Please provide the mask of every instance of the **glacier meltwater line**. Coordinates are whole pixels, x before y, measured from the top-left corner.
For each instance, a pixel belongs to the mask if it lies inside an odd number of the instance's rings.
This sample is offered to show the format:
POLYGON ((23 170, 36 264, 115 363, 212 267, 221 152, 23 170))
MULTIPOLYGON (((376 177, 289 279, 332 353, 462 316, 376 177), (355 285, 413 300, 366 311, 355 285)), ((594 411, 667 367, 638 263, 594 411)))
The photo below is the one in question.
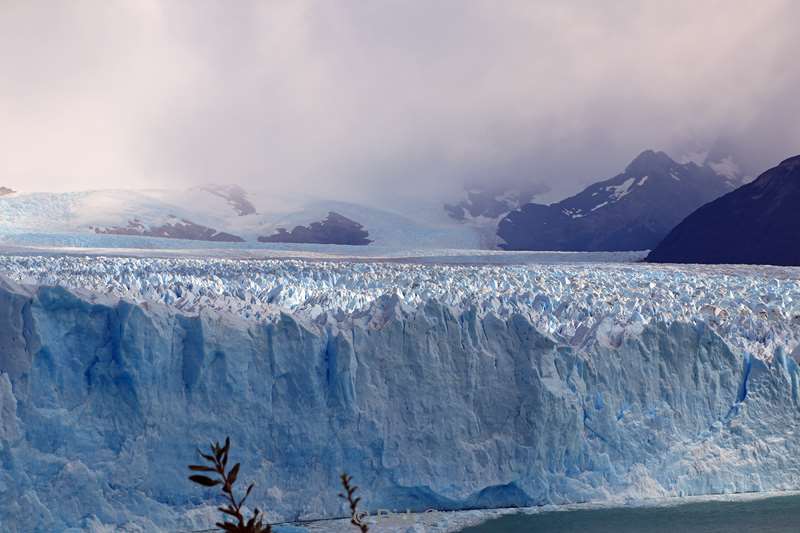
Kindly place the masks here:
POLYGON ((209 496, 192 488, 184 477, 198 445, 230 434, 246 480, 257 482, 251 499, 277 519, 339 514, 338 476, 343 469, 355 477, 370 508, 405 509, 490 507, 800 488, 797 339, 800 293, 795 271, 725 270, 638 265, 449 267, 426 265, 366 264, 283 262, 228 262, 225 277, 213 265, 171 260, 4 257, 4 272, 24 283, 0 281, 0 524, 5 531, 84 529, 119 526, 141 531, 203 528, 217 518, 209 496), (67 287, 47 285, 46 272, 58 274, 67 287))

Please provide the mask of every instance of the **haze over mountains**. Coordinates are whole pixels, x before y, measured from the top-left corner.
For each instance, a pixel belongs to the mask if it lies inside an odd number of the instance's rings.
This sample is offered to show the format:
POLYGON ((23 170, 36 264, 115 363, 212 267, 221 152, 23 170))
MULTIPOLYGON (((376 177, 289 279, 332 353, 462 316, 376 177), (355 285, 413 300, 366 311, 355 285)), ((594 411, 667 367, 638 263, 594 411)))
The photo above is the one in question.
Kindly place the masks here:
POLYGON ((663 152, 646 150, 633 160, 621 174, 595 183, 576 195, 548 205, 536 201, 549 195, 548 187, 535 179, 512 183, 472 184, 446 198, 394 198, 389 201, 342 201, 310 197, 280 197, 267 190, 250 191, 235 185, 205 185, 184 190, 175 189, 77 191, 68 193, 16 193, 10 190, 0 200, 0 231, 7 235, 52 234, 74 234, 79 239, 89 239, 90 235, 190 240, 223 243, 285 243, 430 248, 477 248, 517 250, 619 251, 652 249, 681 220, 699 206, 728 192, 745 179, 731 155, 711 160, 708 153, 688 155, 681 164, 663 152))

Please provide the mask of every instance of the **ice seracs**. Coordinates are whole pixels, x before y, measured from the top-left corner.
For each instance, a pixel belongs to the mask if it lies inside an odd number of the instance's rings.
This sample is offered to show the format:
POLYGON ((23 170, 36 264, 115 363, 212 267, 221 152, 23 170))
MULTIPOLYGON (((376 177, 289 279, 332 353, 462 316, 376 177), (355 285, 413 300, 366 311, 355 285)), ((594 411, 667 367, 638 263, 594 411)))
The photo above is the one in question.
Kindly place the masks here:
POLYGON ((655 320, 708 323, 733 347, 752 353, 757 358, 770 358, 778 346, 790 354, 798 344, 797 328, 800 323, 800 271, 791 268, 702 266, 667 266, 624 264, 546 264, 477 266, 378 262, 336 262, 292 260, 162 259, 157 258, 0 255, 0 269, 12 280, 41 285, 56 285, 129 299, 135 303, 158 302, 192 315, 211 310, 234 314, 246 320, 273 320, 282 313, 319 320, 323 314, 325 324, 349 323, 386 305, 385 297, 416 309, 431 299, 461 312, 472 308, 481 316, 492 313, 505 318, 519 312, 535 321, 539 328, 563 342, 574 343, 605 319, 629 329, 655 320))

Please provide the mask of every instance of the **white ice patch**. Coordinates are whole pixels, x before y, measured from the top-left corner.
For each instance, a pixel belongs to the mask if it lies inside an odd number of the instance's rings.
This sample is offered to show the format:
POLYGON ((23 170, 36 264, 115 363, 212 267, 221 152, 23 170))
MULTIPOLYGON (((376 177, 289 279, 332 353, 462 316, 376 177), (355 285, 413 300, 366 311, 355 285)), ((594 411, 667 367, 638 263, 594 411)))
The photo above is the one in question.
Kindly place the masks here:
POLYGON ((631 192, 631 188, 636 181, 636 178, 627 178, 622 184, 615 186, 609 186, 605 187, 605 190, 610 192, 609 198, 611 202, 615 202, 627 195, 631 192))
POLYGON ((565 215, 569 216, 574 219, 581 218, 585 216, 586 216, 581 209, 577 208, 573 208, 575 209, 562 209, 562 211, 565 215))

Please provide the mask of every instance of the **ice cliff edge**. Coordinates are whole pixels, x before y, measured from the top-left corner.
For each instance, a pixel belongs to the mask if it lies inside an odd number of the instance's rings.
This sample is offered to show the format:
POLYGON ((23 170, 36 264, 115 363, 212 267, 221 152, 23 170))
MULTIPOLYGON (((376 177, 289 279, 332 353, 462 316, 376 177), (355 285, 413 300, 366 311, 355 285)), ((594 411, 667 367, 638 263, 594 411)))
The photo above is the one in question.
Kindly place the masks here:
POLYGON ((257 481, 253 501, 285 518, 339 514, 337 475, 345 469, 357 478, 370 508, 407 509, 521 505, 657 496, 800 488, 797 364, 779 345, 767 360, 740 356, 706 322, 650 322, 610 344, 598 327, 580 344, 559 343, 520 312, 501 317, 467 308, 457 311, 432 299, 402 312, 389 312, 379 326, 315 327, 285 312, 273 321, 246 321, 218 311, 189 316, 169 307, 102 297, 93 300, 60 287, 26 286, 0 282, 0 526, 7 531, 54 531, 126 524, 143 531, 207 525, 208 514, 198 509, 209 503, 185 480, 185 465, 194 460, 194 447, 214 437, 231 435, 246 479, 257 481))

